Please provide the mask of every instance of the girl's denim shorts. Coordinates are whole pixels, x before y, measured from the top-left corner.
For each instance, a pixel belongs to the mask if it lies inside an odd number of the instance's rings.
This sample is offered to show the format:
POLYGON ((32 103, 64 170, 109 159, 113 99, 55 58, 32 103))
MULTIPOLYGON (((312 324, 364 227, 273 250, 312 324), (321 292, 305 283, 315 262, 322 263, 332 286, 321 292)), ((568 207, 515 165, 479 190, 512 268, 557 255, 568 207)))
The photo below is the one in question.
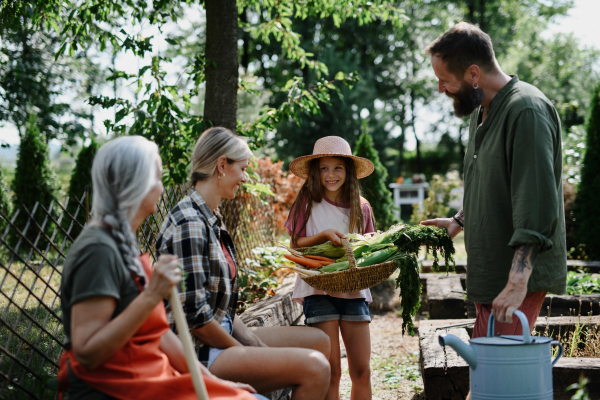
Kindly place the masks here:
POLYGON ((364 321, 371 322, 371 318, 368 305, 364 298, 349 299, 332 297, 328 295, 313 295, 304 298, 303 308, 305 316, 305 324, 310 324, 333 320, 358 321, 364 321))

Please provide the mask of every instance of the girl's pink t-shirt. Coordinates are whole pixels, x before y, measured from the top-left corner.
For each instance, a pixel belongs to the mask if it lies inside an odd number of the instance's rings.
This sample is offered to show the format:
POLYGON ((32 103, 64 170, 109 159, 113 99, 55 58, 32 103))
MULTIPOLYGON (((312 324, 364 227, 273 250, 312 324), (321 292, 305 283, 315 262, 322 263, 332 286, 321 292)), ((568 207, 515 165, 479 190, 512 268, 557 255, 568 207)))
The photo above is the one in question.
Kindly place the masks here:
MULTIPOLYGON (((327 229, 335 229, 345 234, 349 233, 349 221, 350 207, 344 206, 331 201, 324 196, 321 203, 313 202, 311 213, 305 228, 300 231, 301 225, 305 216, 306 204, 302 207, 296 229, 301 237, 313 236, 327 229)), ((327 292, 313 288, 297 276, 292 299, 302 305, 305 297, 313 295, 328 295, 339 298, 364 298, 368 303, 373 302, 369 288, 357 292, 347 293, 333 293, 327 292)), ((366 224, 365 233, 374 232, 370 205, 366 202, 362 204, 366 224)), ((292 234, 292 221, 293 209, 284 225, 287 228, 290 235, 292 234)))

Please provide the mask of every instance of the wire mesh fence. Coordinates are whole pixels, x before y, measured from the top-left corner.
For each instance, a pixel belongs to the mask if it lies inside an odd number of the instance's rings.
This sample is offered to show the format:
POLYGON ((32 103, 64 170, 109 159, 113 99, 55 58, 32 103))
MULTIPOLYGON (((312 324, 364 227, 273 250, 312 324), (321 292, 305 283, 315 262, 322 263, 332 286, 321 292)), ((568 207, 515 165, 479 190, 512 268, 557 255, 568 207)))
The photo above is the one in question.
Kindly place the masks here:
MULTIPOLYGON (((70 246, 84 227, 89 213, 89 196, 85 193, 79 198, 66 198, 62 203, 54 201, 48 206, 37 203, 30 209, 24 206, 16 207, 10 216, 0 213, 0 399, 56 399, 56 393, 51 384, 55 380, 58 370, 58 361, 63 348, 64 334, 61 321, 60 298, 60 286, 62 267, 70 246)), ((276 230, 272 210, 269 204, 248 193, 241 193, 236 199, 223 201, 220 208, 225 224, 232 235, 238 250, 238 260, 241 267, 249 267, 246 259, 252 257, 252 248, 271 244, 275 240, 276 230)), ((159 201, 157 212, 147 218, 138 231, 141 252, 147 252, 155 259, 154 247, 160 228, 169 211, 186 195, 186 188, 182 185, 167 188, 159 201)))

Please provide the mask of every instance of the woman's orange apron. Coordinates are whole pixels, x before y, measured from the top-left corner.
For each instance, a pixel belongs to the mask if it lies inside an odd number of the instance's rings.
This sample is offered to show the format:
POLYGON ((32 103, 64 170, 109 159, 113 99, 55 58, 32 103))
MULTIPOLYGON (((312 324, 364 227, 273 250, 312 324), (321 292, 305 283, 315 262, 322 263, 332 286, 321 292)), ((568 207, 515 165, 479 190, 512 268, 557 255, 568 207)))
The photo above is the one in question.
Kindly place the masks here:
MULTIPOLYGON (((78 363, 71 349, 62 353, 59 365, 59 399, 67 391, 68 381, 68 364, 77 377, 91 387, 110 396, 120 399, 127 400, 167 399, 172 400, 197 400, 190 374, 181 374, 172 367, 167 357, 159 348, 161 336, 169 329, 164 303, 160 302, 155 308, 133 337, 113 356, 101 366, 93 370, 88 370, 78 363)), ((250 393, 226 385, 216 380, 203 376, 210 399, 223 399, 256 400, 250 393)), ((139 257, 149 278, 152 273, 151 264, 147 253, 139 257)))

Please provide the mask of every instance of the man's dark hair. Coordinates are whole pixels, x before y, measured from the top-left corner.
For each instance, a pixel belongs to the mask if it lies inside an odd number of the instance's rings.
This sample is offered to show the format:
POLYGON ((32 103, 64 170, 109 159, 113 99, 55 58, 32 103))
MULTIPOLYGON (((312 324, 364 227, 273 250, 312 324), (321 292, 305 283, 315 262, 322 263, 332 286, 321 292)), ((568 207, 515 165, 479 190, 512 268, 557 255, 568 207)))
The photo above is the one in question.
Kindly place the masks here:
POLYGON ((446 68, 461 80, 468 67, 474 64, 484 71, 489 73, 495 69, 495 55, 490 37, 477 26, 466 22, 460 22, 439 37, 424 50, 431 56, 439 56, 446 64, 446 68))

